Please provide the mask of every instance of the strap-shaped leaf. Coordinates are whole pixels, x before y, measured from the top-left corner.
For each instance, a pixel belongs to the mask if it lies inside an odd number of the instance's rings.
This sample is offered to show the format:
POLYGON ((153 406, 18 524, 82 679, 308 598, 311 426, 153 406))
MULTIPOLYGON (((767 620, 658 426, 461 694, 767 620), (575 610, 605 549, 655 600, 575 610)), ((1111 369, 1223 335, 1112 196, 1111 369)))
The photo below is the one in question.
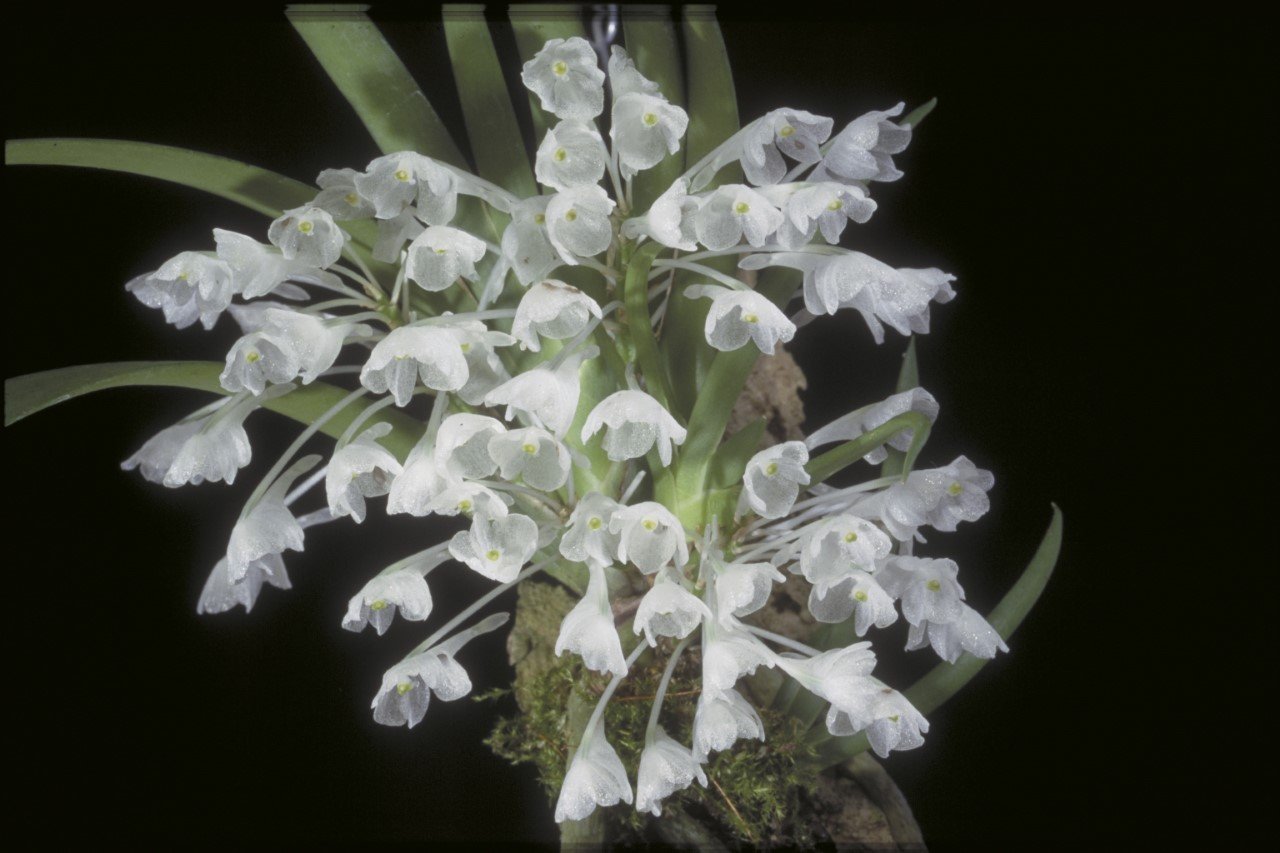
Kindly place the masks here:
MULTIPOLYGON (((509 14, 521 61, 528 62, 548 41, 553 39, 588 38, 582 19, 582 6, 569 4, 522 4, 509 8, 509 14)), ((541 141, 555 117, 543 111, 538 97, 530 91, 529 96, 535 145, 541 141)))
MULTIPOLYGON (((672 103, 682 107, 686 105, 682 70, 674 25, 665 7, 624 7, 622 11, 625 46, 641 73, 659 85, 661 94, 672 103)), ((638 213, 647 210, 654 200, 682 173, 685 163, 684 146, 676 154, 667 156, 658 165, 635 176, 633 184, 633 210, 638 213)))
POLYGON ((40 165, 71 166, 129 173, 168 181, 208 192, 274 218, 284 210, 305 204, 315 197, 317 189, 294 179, 235 160, 182 148, 122 140, 86 138, 36 138, 6 141, 5 160, 7 165, 40 165))
POLYGON ((694 164, 740 128, 734 81, 722 33, 714 15, 715 6, 691 5, 682 9, 688 108, 690 120, 685 149, 686 163, 694 164))
MULTIPOLYGON (((904 356, 897 383, 895 389, 895 393, 901 393, 919 386, 919 375, 915 344, 915 336, 911 335, 908 340, 908 346, 904 356)), ((881 476, 895 476, 901 474, 905 468, 906 460, 906 453, 891 447, 886 448, 887 457, 881 468, 881 476)))
POLYGON ((472 152, 478 174, 523 198, 537 194, 528 155, 490 31, 481 5, 449 4, 444 7, 444 31, 472 152))
POLYGON ((373 22, 357 7, 331 9, 297 6, 286 9, 286 15, 328 75, 353 108, 382 153, 412 150, 462 168, 468 168, 462 152, 421 89, 373 22))
MULTIPOLYGON (((157 386, 186 388, 223 395, 228 393, 218 382, 223 363, 208 361, 180 362, 121 362, 84 365, 39 372, 5 380, 5 426, 10 425, 46 408, 88 393, 115 388, 137 386, 157 386)), ((348 390, 322 382, 315 382, 265 402, 264 407, 308 425, 348 394, 348 390)), ((401 412, 383 410, 370 419, 369 423, 388 422, 393 430, 380 442, 403 461, 424 430, 422 424, 401 412)), ((354 407, 340 412, 324 425, 322 432, 333 437, 339 436, 361 409, 354 407)))
MULTIPOLYGON (((1024 572, 994 610, 987 616, 987 620, 1003 639, 1009 640, 1038 600, 1049 580, 1057 563, 1063 536, 1063 517, 1059 508, 1054 504, 1052 519, 1040 544, 1024 572)), ((965 653, 953 664, 942 662, 906 691, 906 698, 923 714, 930 714, 963 688, 989 661, 965 653)), ((818 758, 824 767, 843 762, 869 748, 865 734, 848 737, 833 737, 825 732, 813 738, 818 745, 818 758)))
MULTIPOLYGON (((6 141, 5 164, 68 166, 122 172, 166 181, 217 195, 274 219, 284 210, 307 204, 319 190, 304 183, 268 170, 224 157, 182 148, 123 140, 84 138, 37 138, 6 141)), ((372 222, 354 221, 342 223, 354 240, 367 248, 372 246, 377 237, 372 222)))

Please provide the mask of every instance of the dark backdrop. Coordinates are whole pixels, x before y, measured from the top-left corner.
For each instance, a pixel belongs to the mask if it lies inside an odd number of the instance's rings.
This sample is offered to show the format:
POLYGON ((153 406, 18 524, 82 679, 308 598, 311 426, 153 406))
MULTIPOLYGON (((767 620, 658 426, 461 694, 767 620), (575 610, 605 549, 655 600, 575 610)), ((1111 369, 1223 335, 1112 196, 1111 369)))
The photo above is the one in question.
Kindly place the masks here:
MULTIPOLYGON (((988 610, 1031 555, 1056 500, 1066 512, 1066 546, 1050 590, 1001 658, 933 718, 927 746, 888 761, 934 845, 1019 841, 1076 846, 1173 836, 1211 842, 1243 831, 1262 794, 1246 784, 1272 713, 1256 692, 1275 668, 1246 662, 1272 618, 1273 531, 1255 539, 1273 478, 1269 305, 1274 240, 1250 202, 1274 188, 1274 101, 1261 29, 1244 23, 1123 19, 876 20, 788 11, 787 17, 725 22, 744 117, 786 104, 837 117, 837 126, 868 109, 941 100, 900 162, 907 178, 874 190, 881 207, 870 226, 850 229, 860 248, 899 266, 940 266, 959 275, 957 300, 933 310, 933 332, 919 340, 922 379, 944 406, 926 458, 937 465, 962 452, 997 475, 991 515, 934 545, 959 558, 971 602, 988 610)), ((338 628, 345 601, 374 570, 442 533, 405 518, 317 528, 290 562, 294 591, 265 590, 254 613, 196 618, 194 602, 246 493, 292 432, 269 415, 254 415, 255 463, 236 485, 164 490, 116 467, 149 436, 199 404, 199 394, 133 389, 79 399, 5 430, 8 675, 10 804, 47 837, 258 840, 515 839, 552 843, 556 832, 530 767, 508 768, 481 744, 498 708, 438 702, 413 732, 374 725, 367 706, 383 672, 415 639, 401 623, 382 640, 338 628)), ((221 153, 308 180, 324 167, 362 166, 377 152, 284 18, 274 14, 77 17, 38 7, 8 27, 6 135, 134 138, 221 153)), ((212 226, 263 235, 266 222, 225 201, 123 175, 26 168, 6 170, 6 375, 100 360, 221 357, 236 335, 226 320, 212 333, 176 332, 122 291, 123 282, 183 249, 209 247, 212 226)), ((903 338, 876 347, 856 316, 815 322, 793 349, 808 373, 811 426, 890 391, 903 338)), ((381 11, 387 33, 452 125, 460 127, 436 8, 381 11)), ((465 654, 478 690, 507 680, 500 638, 486 637, 465 654)), ((432 585, 444 613, 488 587, 468 572, 447 570, 432 585)))

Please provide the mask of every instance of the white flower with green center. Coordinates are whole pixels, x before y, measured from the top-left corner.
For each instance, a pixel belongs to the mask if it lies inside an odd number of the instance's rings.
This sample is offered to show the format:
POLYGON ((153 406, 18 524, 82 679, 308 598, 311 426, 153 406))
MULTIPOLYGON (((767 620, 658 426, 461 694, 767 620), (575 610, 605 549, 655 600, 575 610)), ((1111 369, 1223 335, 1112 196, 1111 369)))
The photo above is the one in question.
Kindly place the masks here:
POLYGON ((334 220, 342 221, 373 218, 375 211, 373 205, 360 195, 355 185, 355 179, 360 174, 355 168, 324 169, 316 179, 316 183, 321 189, 311 204, 329 213, 334 220))
POLYGON ((602 315, 599 304, 577 288, 557 280, 545 280, 533 284, 519 301, 510 332, 520 343, 522 348, 536 352, 542 351, 540 337, 562 340, 574 337, 584 329, 592 317, 599 319, 602 315))
POLYGON ((386 495, 390 490, 393 479, 401 473, 402 468, 397 458, 376 440, 391 433, 391 424, 384 422, 370 427, 349 443, 338 448, 329 463, 325 481, 327 500, 331 514, 336 518, 349 516, 357 523, 362 523, 366 515, 365 498, 386 495))
POLYGON ((654 167, 667 156, 678 151, 689 122, 687 112, 658 95, 633 92, 614 99, 610 135, 619 159, 623 175, 629 177, 638 172, 654 167))
POLYGON ((456 533, 450 541, 449 552, 453 557, 481 575, 502 583, 507 583, 513 580, 537 549, 539 532, 537 524, 528 516, 513 513, 500 518, 477 512, 469 529, 456 533))
POLYGON ((546 42, 541 50, 523 66, 521 78, 525 86, 538 95, 542 108, 562 119, 589 121, 602 113, 604 104, 603 86, 605 74, 598 66, 594 50, 585 39, 578 37, 566 39, 552 39, 546 42))
POLYGON ((311 470, 322 458, 317 455, 310 455, 299 460, 277 478, 235 524, 230 535, 227 551, 228 573, 232 582, 237 582, 245 576, 250 564, 274 554, 281 554, 286 550, 302 551, 304 547, 303 527, 290 511, 285 500, 286 494, 296 479, 311 470))
POLYGON ((790 511, 799 493, 800 487, 809 485, 811 479, 805 467, 809 460, 809 453, 803 441, 789 441, 768 448, 754 455, 747 463, 743 477, 743 499, 752 511, 765 518, 776 519, 786 516, 790 511))
POLYGON ((490 438, 506 433, 506 427, 495 418, 468 413, 457 413, 444 418, 440 425, 435 441, 435 465, 448 476, 457 479, 481 479, 491 476, 498 466, 489 449, 490 438))
POLYGON ((575 266, 580 258, 590 258, 604 252, 613 240, 613 228, 610 216, 616 204, 600 186, 580 186, 560 191, 548 201, 545 216, 545 224, 550 242, 565 263, 575 266))
POLYGON ((486 359, 493 354, 489 347, 509 345, 515 340, 501 332, 490 332, 480 321, 454 321, 412 326, 404 326, 394 329, 374 347, 360 374, 361 385, 376 393, 391 393, 400 407, 408 404, 420 378, 424 386, 437 391, 460 391, 471 379, 471 370, 476 358, 486 359))
POLYGON ((269 554, 259 559, 250 561, 237 581, 232 579, 226 556, 219 559, 201 591, 196 610, 198 615, 226 612, 237 605, 243 606, 246 613, 251 611, 265 583, 286 591, 292 586, 280 554, 269 554))
POLYGON ((927 525, 941 531, 953 532, 961 521, 976 521, 990 509, 990 502, 987 493, 994 485, 994 476, 988 471, 978 468, 962 455, 944 468, 912 471, 905 482, 895 483, 887 489, 863 500, 856 506, 859 512, 878 517, 890 533, 902 542, 917 537, 918 528, 927 525))
POLYGON ((664 466, 670 465, 672 458, 672 445, 683 445, 688 433, 658 401, 642 391, 626 390, 613 393, 595 406, 586 418, 581 434, 581 440, 585 444, 599 431, 604 430, 602 445, 610 461, 622 461, 642 457, 655 448, 664 466))
POLYGON ((693 727, 693 754, 699 762, 706 762, 711 752, 728 750, 740 739, 765 740, 764 725, 756 709, 735 690, 709 690, 704 688, 698 698, 693 727))
POLYGON ((689 251, 697 250, 697 235, 695 225, 695 215, 702 205, 700 197, 688 195, 688 183, 684 178, 680 178, 658 197, 645 214, 625 221, 621 228, 622 235, 633 240, 648 237, 668 247, 689 251))
POLYGON ((515 204, 511 212, 512 220, 503 232, 501 245, 503 257, 509 264, 521 284, 527 286, 548 276, 564 263, 549 239, 546 227, 546 212, 550 196, 536 196, 515 204))
POLYGON ((447 289, 460 279, 474 282, 477 278, 476 264, 485 255, 486 247, 484 242, 460 230, 445 226, 431 226, 415 237, 408 247, 405 268, 406 277, 428 292, 439 292, 447 289))
POLYGON ((503 518, 507 516, 512 498, 479 483, 450 481, 427 504, 427 512, 445 516, 463 515, 469 517, 503 518))
POLYGON ((579 500, 568 520, 565 532, 560 540, 559 551, 566 559, 576 562, 593 562, 603 565, 611 565, 619 559, 618 552, 620 534, 611 529, 610 522, 614 514, 623 506, 612 498, 597 492, 590 492, 579 500))
POLYGON ((895 181, 904 174, 894 166, 892 156, 906 150, 911 140, 912 130, 909 125, 901 125, 889 120, 903 113, 904 104, 900 103, 890 110, 869 112, 854 120, 836 135, 810 180, 867 181, 895 181))
POLYGON ((772 111, 750 126, 743 141, 741 163, 747 179, 755 185, 776 184, 784 178, 787 169, 783 154, 801 163, 817 163, 821 158, 820 145, 830 137, 834 120, 801 110, 783 108, 772 111))
POLYGON ((453 219, 457 203, 457 186, 453 173, 425 156, 412 152, 399 152, 382 156, 370 162, 364 173, 354 177, 353 184, 358 194, 373 206, 377 219, 392 219, 405 213, 411 208, 413 213, 431 225, 445 225, 453 219))
POLYGON ((640 758, 636 788, 636 810, 658 816, 662 814, 661 801, 678 791, 684 790, 696 779, 703 788, 707 787, 708 780, 700 764, 694 757, 691 750, 668 736, 659 725, 647 738, 640 758))
POLYGON ((938 656, 949 663, 955 663, 963 651, 982 659, 991 659, 1000 651, 1009 652, 1008 648, 998 633, 978 612, 966 605, 962 605, 960 615, 952 622, 940 623, 925 620, 910 628, 906 650, 917 650, 929 644, 938 656))
POLYGON ((714 586, 715 611, 723 617, 742 617, 755 612, 765 605, 773 592, 773 584, 785 582, 785 576, 771 564, 762 562, 748 563, 736 563, 722 564, 717 568, 714 586))
POLYGON ((611 806, 621 802, 632 803, 632 793, 624 766, 606 737, 602 718, 585 732, 565 775, 555 808, 556 823, 585 819, 599 806, 611 806))
POLYGON ((761 188, 761 192, 783 211, 784 220, 776 235, 777 242, 785 248, 797 249, 811 242, 819 231, 826 243, 837 245, 848 222, 863 224, 869 221, 877 206, 876 202, 868 197, 866 190, 860 186, 827 182, 814 184, 788 185, 761 188))
POLYGON ((773 355, 777 344, 789 342, 794 336, 796 329, 794 323, 766 297, 752 290, 735 290, 717 285, 690 285, 683 290, 687 298, 711 298, 712 302, 704 326, 706 341, 717 350, 728 351, 739 349, 751 340, 762 353, 773 355))
POLYGON ((167 322, 180 329, 189 327, 198 320, 205 329, 211 329, 223 311, 229 307, 235 290, 232 269, 225 261, 197 252, 184 252, 167 261, 155 272, 136 277, 125 285, 125 289, 148 307, 161 309, 167 322))
POLYGON ((441 701, 453 701, 469 694, 472 687, 468 674, 452 655, 436 649, 432 649, 409 658, 385 672, 381 687, 371 704, 375 722, 390 726, 406 725, 411 728, 421 722, 429 705, 432 692, 441 701))
POLYGON ((433 610, 433 600, 424 576, 422 565, 412 565, 395 571, 379 574, 369 581, 350 601, 342 623, 343 629, 358 632, 371 624, 379 636, 383 635, 393 622, 397 612, 404 619, 410 621, 425 621, 433 610))
POLYGON ((232 393, 247 391, 255 395, 263 394, 268 385, 279 386, 292 381, 302 369, 301 360, 295 352, 282 341, 277 340, 268 330, 248 334, 238 339, 229 352, 219 380, 222 387, 232 393))
POLYGON ((500 476, 511 483, 519 480, 532 488, 547 492, 552 492, 564 485, 568 478, 571 467, 570 455, 566 447, 547 431, 536 427, 526 427, 495 435, 489 440, 489 451, 500 467, 500 476))
POLYGON ((957 581, 958 567, 954 560, 942 558, 923 558, 911 556, 898 556, 888 562, 877 579, 885 591, 900 601, 902 613, 911 625, 918 625, 925 621, 943 624, 952 622, 959 618, 963 610, 964 591, 957 581))
POLYGON ((595 561, 588 563, 589 576, 588 585, 582 597, 562 621, 554 650, 558 657, 567 651, 579 655, 587 668, 599 672, 609 672, 621 677, 627 673, 627 663, 616 628, 603 566, 595 561))
POLYGON ((285 259, 321 269, 331 266, 340 258, 347 235, 342 230, 327 211, 315 206, 305 206, 286 211, 271 223, 267 237, 281 252, 285 259))
POLYGON ((823 590, 848 576, 855 569, 874 573, 891 552, 893 544, 891 538, 869 521, 851 514, 845 514, 818 522, 802 541, 800 556, 800 571, 808 581, 823 590))
POLYGON ((783 214, 761 194, 747 185, 722 185, 707 197, 693 217, 694 230, 698 240, 706 248, 719 251, 736 245, 744 239, 752 246, 762 247, 783 222, 783 214))
POLYGON ((584 361, 598 354, 598 348, 588 347, 579 350, 556 364, 547 362, 511 378, 489 391, 484 398, 485 405, 506 407, 504 417, 510 421, 518 411, 550 430, 559 437, 563 437, 572 423, 581 393, 580 368, 584 361))
POLYGON ((657 646, 657 637, 668 637, 682 639, 687 636, 705 620, 712 618, 711 611, 703 601, 688 591, 680 581, 673 578, 669 573, 664 572, 659 574, 652 588, 643 596, 634 617, 633 630, 636 635, 643 634, 650 646, 657 646))
POLYGON ((594 127, 581 121, 568 120, 559 122, 556 126, 548 131, 537 151, 535 161, 535 174, 537 182, 556 190, 564 190, 574 187, 598 184, 605 172, 607 152, 602 139, 594 127))
POLYGON ((217 257, 228 265, 232 272, 232 291, 249 300, 275 293, 285 296, 289 281, 320 284, 329 289, 341 288, 340 278, 301 260, 289 260, 275 247, 263 244, 245 235, 220 229, 213 229, 217 257))
POLYGON ((659 502, 647 501, 616 510, 609 521, 610 531, 619 535, 618 559, 623 562, 631 562, 646 574, 654 574, 669 564, 678 570, 689 562, 689 551, 684 528, 674 514, 659 502))
POLYGON ((864 636, 871 626, 884 629, 895 622, 898 614, 894 607, 894 599, 879 584, 870 573, 856 569, 847 573, 845 577, 824 587, 813 586, 808 601, 808 610, 817 621, 829 623, 841 623, 853 617, 856 636, 864 636))
MULTIPOLYGON (((895 417, 912 411, 923 415, 931 422, 936 421, 940 408, 935 398, 923 388, 914 388, 893 395, 880 402, 862 407, 835 420, 812 433, 805 440, 805 444, 811 449, 830 443, 853 440, 883 425, 895 417)), ((871 465, 879 465, 888 458, 887 447, 906 452, 915 438, 914 429, 908 428, 898 432, 883 445, 874 449, 862 458, 871 465)))

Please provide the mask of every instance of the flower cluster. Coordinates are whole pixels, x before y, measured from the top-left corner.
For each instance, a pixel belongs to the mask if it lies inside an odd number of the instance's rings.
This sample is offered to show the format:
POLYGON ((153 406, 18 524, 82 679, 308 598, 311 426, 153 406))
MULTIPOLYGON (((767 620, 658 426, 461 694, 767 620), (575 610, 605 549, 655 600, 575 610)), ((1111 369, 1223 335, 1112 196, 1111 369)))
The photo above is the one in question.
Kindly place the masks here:
POLYGON ((894 159, 912 140, 901 106, 860 116, 836 134, 832 118, 780 108, 748 123, 673 181, 645 210, 634 209, 633 179, 678 152, 690 120, 617 46, 603 71, 587 41, 551 40, 524 66, 522 80, 555 119, 537 148, 534 172, 545 193, 525 199, 456 167, 415 152, 388 153, 365 167, 321 172, 316 198, 272 221, 266 240, 215 229, 213 253, 184 252, 126 288, 177 327, 212 327, 228 312, 244 333, 228 351, 220 380, 228 396, 160 432, 123 465, 164 486, 233 481, 252 456, 244 423, 253 412, 324 378, 353 386, 303 431, 250 495, 199 601, 201 612, 252 607, 264 583, 289 588, 282 554, 304 548, 304 528, 346 517, 362 523, 373 499, 385 496, 387 513, 455 516, 466 525, 451 538, 386 567, 353 595, 342 626, 385 633, 396 619, 422 623, 434 610, 427 576, 451 560, 496 583, 490 592, 447 622, 386 673, 371 705, 378 723, 414 726, 434 695, 445 702, 468 694, 472 682, 455 657, 468 639, 502 625, 502 614, 460 627, 499 594, 538 572, 547 572, 581 595, 561 627, 555 650, 612 677, 568 767, 555 818, 573 820, 620 801, 659 815, 663 799, 705 777, 708 756, 766 732, 740 682, 761 668, 777 668, 829 705, 825 725, 835 737, 865 732, 877 754, 919 746, 929 724, 902 694, 877 679, 870 641, 822 651, 755 626, 752 619, 790 572, 809 584, 808 609, 819 622, 853 622, 858 637, 906 618, 909 650, 929 646, 948 662, 965 652, 989 659, 1006 646, 965 598, 953 560, 915 555, 927 528, 947 532, 986 513, 992 476, 966 459, 835 489, 812 453, 825 445, 856 446, 870 465, 912 447, 939 412, 935 399, 918 387, 855 411, 801 440, 742 453, 736 499, 714 514, 697 465, 722 439, 678 404, 659 342, 667 313, 696 317, 697 344, 722 353, 752 346, 767 357, 795 336, 798 322, 852 308, 881 343, 887 326, 904 335, 928 331, 930 304, 951 299, 953 277, 937 269, 898 268, 838 244, 848 227, 873 216, 872 183, 900 178, 894 159), (670 654, 652 709, 634 789, 605 732, 603 710, 639 654, 670 654), (703 677, 690 744, 677 743, 659 724, 666 689, 680 653, 697 644, 703 677), (755 271, 773 268, 795 281, 781 299, 754 288, 755 271), (329 457, 293 457, 322 428, 338 434, 329 457), (302 516, 292 506, 323 481, 326 505, 302 516), (633 609, 615 607, 622 588, 646 590, 633 609), (722 170, 736 163, 747 183, 718 183, 722 170), (869 441, 908 415, 911 426, 869 441), (607 139, 598 127, 609 105, 607 139))

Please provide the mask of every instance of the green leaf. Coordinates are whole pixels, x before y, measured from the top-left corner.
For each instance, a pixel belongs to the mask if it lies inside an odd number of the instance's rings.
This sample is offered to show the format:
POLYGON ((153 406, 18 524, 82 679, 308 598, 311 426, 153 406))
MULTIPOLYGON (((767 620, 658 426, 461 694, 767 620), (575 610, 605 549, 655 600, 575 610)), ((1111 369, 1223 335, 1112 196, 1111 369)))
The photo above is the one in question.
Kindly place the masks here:
MULTIPOLYGON (((625 47, 641 73, 658 84, 661 92, 671 103, 681 107, 685 106, 684 84, 674 26, 666 7, 624 6, 622 12, 625 47)), ((640 212, 647 210, 655 199, 679 177, 685 164, 683 148, 675 154, 667 156, 656 166, 633 177, 633 211, 640 212)))
POLYGON ((738 130, 740 125, 734 81, 723 37, 715 16, 715 7, 708 5, 683 6, 682 13, 690 122, 685 144, 686 163, 693 164, 738 130))
MULTIPOLYGON (((908 346, 904 356, 897 383, 895 389, 895 393, 901 393, 919 387, 919 375, 915 344, 915 336, 911 335, 908 340, 908 346)), ((881 476, 896 476, 904 472, 906 460, 906 453, 897 449, 890 447, 886 448, 887 456, 881 468, 881 476)))
POLYGON ((323 8, 295 6, 286 9, 286 15, 328 75, 355 111, 382 153, 412 150, 465 169, 469 167, 460 149, 416 82, 380 32, 358 5, 323 8))
MULTIPOLYGON (((138 386, 177 387, 228 395, 219 382, 222 362, 187 361, 183 362, 121 362, 84 365, 39 372, 5 380, 5 425, 9 426, 41 410, 91 392, 116 388, 138 386)), ((308 425, 348 394, 348 390, 322 382, 314 382, 266 402, 263 407, 308 425)), ((380 442, 403 460, 421 436, 423 425, 402 412, 383 410, 369 420, 369 425, 386 421, 394 429, 380 442)), ((357 407, 342 411, 325 424, 322 431, 336 439, 360 411, 357 407)))
MULTIPOLYGON (((273 218, 285 210, 309 203, 319 192, 316 188, 274 172, 227 158, 182 148, 122 140, 83 138, 38 138, 6 141, 5 164, 67 166, 122 172, 167 181, 216 195, 273 218)), ((343 222, 343 227, 367 249, 377 240, 373 222, 343 222)))
POLYGON ((449 4, 444 7, 444 30, 471 148, 478 174, 523 198, 538 194, 523 138, 488 26, 483 14, 483 5, 449 4))
POLYGON ((666 248, 662 244, 652 242, 639 249, 627 260, 624 293, 627 325, 631 333, 632 342, 636 348, 639 365, 645 380, 648 393, 668 408, 673 395, 665 364, 659 352, 651 323, 651 316, 648 304, 648 275, 655 256, 666 248))
POLYGON ((766 428, 766 421, 761 418, 749 423, 723 442, 715 453, 709 470, 708 481, 711 488, 727 488, 739 484, 745 471, 746 464, 757 451, 766 428))
POLYGON ((908 113, 899 124, 910 125, 913 129, 918 127, 923 121, 934 109, 937 106, 938 100, 935 96, 927 102, 908 113))
MULTIPOLYGON (((1038 600, 1053 573, 1060 552, 1063 534, 1063 517, 1059 507, 1052 505, 1053 515, 1047 531, 1031 560, 1017 582, 986 619, 1003 639, 1009 640, 1038 600)), ((989 661, 965 653, 953 664, 942 662, 905 692, 907 699, 924 715, 930 714, 963 688, 989 661)), ((835 738, 824 732, 822 736, 815 737, 814 741, 819 744, 818 757, 824 767, 841 763, 869 748, 865 735, 835 738)))
POLYGON ((811 458, 805 467, 814 484, 821 482, 864 456, 886 442, 899 432, 908 429, 913 431, 912 443, 905 455, 905 472, 910 470, 928 436, 932 423, 924 414, 917 412, 906 412, 891 419, 880 426, 819 456, 811 458))
MULTIPOLYGON (((582 6, 567 4, 523 4, 511 6, 508 12, 522 63, 532 59, 547 41, 554 39, 567 39, 577 37, 589 40, 582 19, 582 6)), ((535 145, 540 143, 554 117, 542 110, 538 96, 529 91, 529 100, 531 111, 535 145)))

